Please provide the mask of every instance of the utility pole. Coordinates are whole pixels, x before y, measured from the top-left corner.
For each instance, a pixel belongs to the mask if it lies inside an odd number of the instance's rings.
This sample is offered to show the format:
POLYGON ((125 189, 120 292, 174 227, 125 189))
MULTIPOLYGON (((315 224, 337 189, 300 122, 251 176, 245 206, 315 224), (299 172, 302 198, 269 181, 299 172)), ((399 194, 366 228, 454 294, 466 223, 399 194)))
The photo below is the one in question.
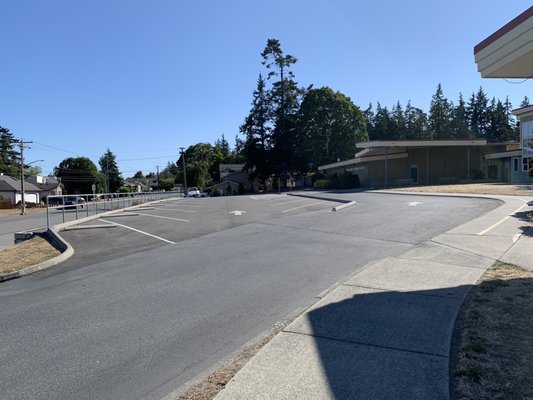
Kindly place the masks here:
POLYGON ((159 182, 160 178, 159 173, 159 168, 160 166, 158 165, 156 166, 157 170, 157 191, 159 191, 159 182))
POLYGON ((180 147, 182 157, 183 167, 184 185, 184 196, 187 197, 188 197, 188 190, 186 176, 186 169, 185 154, 184 147, 180 147))
POLYGON ((109 155, 107 152, 106 157, 106 193, 108 193, 110 192, 109 187, 109 155))
POLYGON ((17 140, 13 141, 14 144, 19 146, 20 150, 20 169, 21 191, 21 211, 20 215, 25 215, 25 204, 24 181, 24 148, 30 148, 24 145, 34 143, 31 141, 27 141, 25 142, 22 138, 21 140, 17 140))

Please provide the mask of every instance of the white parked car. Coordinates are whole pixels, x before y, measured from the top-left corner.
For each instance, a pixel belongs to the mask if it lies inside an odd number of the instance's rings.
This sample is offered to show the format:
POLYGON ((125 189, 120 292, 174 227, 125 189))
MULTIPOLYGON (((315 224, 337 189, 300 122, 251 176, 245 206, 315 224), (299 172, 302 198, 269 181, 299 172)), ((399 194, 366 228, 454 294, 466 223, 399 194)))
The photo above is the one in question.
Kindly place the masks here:
POLYGON ((189 187, 188 190, 188 197, 200 197, 200 192, 198 188, 196 187, 189 187))

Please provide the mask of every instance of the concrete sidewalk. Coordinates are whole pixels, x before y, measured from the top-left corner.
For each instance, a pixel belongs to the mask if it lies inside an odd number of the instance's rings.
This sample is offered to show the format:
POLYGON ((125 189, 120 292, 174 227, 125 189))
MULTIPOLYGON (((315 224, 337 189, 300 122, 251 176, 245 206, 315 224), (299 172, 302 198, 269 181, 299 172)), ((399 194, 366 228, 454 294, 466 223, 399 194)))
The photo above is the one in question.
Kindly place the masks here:
POLYGON ((526 216, 533 208, 526 203, 533 199, 507 196, 486 196, 501 199, 504 204, 491 212, 432 239, 397 257, 383 259, 370 264, 363 270, 332 290, 267 344, 244 366, 218 395, 218 399, 449 399, 449 356, 452 333, 458 311, 468 291, 488 268, 497 260, 513 263, 533 270, 533 230, 526 216))

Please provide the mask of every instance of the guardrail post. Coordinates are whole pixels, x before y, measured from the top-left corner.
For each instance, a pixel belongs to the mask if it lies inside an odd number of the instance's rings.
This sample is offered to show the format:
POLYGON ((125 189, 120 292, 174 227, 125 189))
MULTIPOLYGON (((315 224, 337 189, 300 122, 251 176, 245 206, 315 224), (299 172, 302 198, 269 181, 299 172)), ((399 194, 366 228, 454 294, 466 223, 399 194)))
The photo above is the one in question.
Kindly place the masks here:
POLYGON ((49 197, 47 194, 46 199, 46 214, 47 226, 47 230, 51 229, 50 228, 49 210, 49 197))

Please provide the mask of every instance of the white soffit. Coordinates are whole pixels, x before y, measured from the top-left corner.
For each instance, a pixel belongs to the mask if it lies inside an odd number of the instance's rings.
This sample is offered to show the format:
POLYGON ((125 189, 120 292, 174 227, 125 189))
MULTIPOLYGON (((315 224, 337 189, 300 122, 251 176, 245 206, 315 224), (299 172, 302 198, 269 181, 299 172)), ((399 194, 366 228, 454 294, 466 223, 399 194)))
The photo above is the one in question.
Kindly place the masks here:
POLYGON ((477 45, 474 49, 475 60, 478 70, 483 78, 529 78, 533 77, 533 6, 514 19, 477 45))

